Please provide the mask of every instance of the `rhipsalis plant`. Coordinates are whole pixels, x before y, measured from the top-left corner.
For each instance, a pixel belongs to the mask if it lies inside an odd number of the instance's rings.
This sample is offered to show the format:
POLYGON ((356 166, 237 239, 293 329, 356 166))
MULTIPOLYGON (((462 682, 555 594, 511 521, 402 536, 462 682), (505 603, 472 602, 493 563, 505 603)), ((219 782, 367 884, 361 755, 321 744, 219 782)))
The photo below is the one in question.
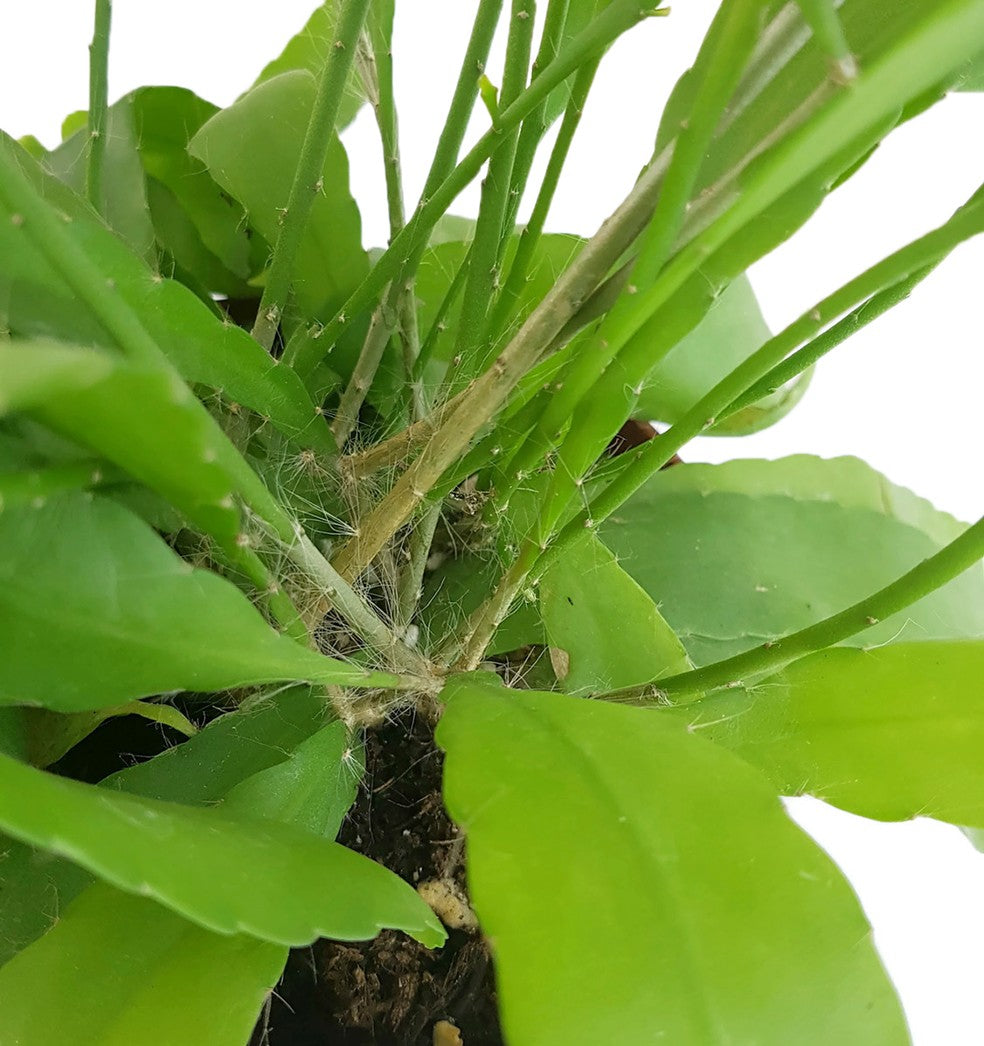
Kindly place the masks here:
POLYGON ((955 89, 984 85, 984 5, 978 0, 725 0, 665 108, 651 158, 626 198, 591 238, 544 231, 594 75, 613 42, 650 16, 672 35, 672 12, 629 0, 476 0, 473 27, 420 202, 404 200, 393 64, 434 58, 392 53, 393 0, 329 0, 233 104, 222 110, 182 88, 151 86, 108 100, 110 0, 96 0, 89 111, 67 119, 61 145, 0 139, 0 1044, 26 1046, 227 1046, 313 1042, 577 1044, 902 1044, 909 1033, 855 895, 830 860, 785 814, 779 797, 807 793, 873 819, 929 817, 984 830, 984 522, 964 525, 850 457, 681 465, 675 454, 700 433, 742 434, 772 424, 795 405, 819 360, 903 298, 956 246, 984 230, 984 192, 772 335, 744 272, 792 234, 895 128, 955 89), (339 132, 366 103, 378 124, 391 234, 387 248, 366 250, 339 132), (451 216, 457 195, 485 170, 476 220, 451 216), (507 42, 502 69, 484 68, 499 25, 507 42), (476 112, 488 128, 469 148, 465 131, 476 112))

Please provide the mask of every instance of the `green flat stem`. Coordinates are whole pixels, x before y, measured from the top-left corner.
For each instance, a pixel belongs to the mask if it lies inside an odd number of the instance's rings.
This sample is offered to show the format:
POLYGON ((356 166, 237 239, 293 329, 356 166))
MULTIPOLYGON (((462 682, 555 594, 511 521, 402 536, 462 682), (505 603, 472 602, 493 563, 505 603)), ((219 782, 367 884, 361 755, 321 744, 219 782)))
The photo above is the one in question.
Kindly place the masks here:
POLYGON ((600 696, 617 700, 646 697, 673 700, 723 687, 744 685, 745 681, 778 669, 793 661, 847 639, 898 613, 971 568, 984 557, 984 516, 959 537, 892 583, 843 611, 799 631, 735 656, 697 670, 666 678, 642 687, 624 689, 600 696))
MULTIPOLYGON (((0 200, 9 212, 9 220, 19 225, 45 260, 77 297, 81 299, 127 357, 160 368, 171 368, 169 363, 156 342, 146 330, 133 310, 120 296, 65 226, 73 219, 58 214, 28 179, 8 149, 0 149, 0 200)), ((153 278, 148 270, 147 279, 153 278)))
POLYGON ((6 506, 18 504, 35 504, 65 492, 86 489, 97 489, 117 483, 128 478, 122 470, 104 461, 95 459, 62 465, 54 465, 33 470, 0 471, 0 511, 6 506))

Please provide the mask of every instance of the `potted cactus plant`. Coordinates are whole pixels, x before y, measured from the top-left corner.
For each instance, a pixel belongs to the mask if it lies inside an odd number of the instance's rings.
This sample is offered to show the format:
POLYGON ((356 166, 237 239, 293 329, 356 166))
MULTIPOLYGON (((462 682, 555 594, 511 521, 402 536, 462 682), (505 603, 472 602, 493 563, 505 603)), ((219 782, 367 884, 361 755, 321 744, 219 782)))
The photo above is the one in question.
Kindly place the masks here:
POLYGON ((884 821, 923 815, 983 830, 984 521, 967 526, 852 457, 680 463, 695 436, 757 432, 792 411, 821 359, 910 293, 952 249, 984 230, 984 195, 976 192, 943 223, 861 272, 775 334, 766 325, 745 271, 793 234, 895 128, 954 90, 981 86, 984 10, 978 0, 723 0, 691 65, 665 102, 652 157, 626 197, 594 235, 547 233, 549 211, 597 69, 615 40, 668 10, 624 0, 474 0, 474 22, 419 203, 403 198, 392 45, 395 0, 329 0, 230 106, 219 108, 184 88, 152 86, 107 98, 111 0, 96 0, 88 111, 68 118, 60 145, 0 137, 0 1042, 25 1046, 337 1043, 907 1043, 907 1026, 855 895, 831 859, 787 817, 779 797, 806 794, 884 821), (382 147, 390 243, 367 251, 339 131, 370 105, 382 147), (481 176, 477 217, 454 215, 456 197, 481 176), (507 26, 503 68, 485 70, 493 36, 507 26), (466 148, 466 126, 478 110, 487 129, 466 148))

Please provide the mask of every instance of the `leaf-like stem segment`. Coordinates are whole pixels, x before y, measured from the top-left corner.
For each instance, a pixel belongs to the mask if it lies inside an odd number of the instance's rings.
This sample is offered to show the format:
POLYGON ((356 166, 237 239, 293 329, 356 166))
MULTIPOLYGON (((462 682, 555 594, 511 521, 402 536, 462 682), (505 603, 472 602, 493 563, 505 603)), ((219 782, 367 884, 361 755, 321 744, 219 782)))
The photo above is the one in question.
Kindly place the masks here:
POLYGON ((127 478, 125 472, 99 458, 62 465, 53 465, 30 470, 0 471, 0 510, 10 505, 37 503, 66 492, 87 489, 97 489, 123 481, 127 478))
POLYGON ((64 227, 69 218, 59 215, 41 195, 22 170, 12 150, 17 147, 0 145, 0 203, 10 212, 7 220, 17 223, 46 261, 83 302, 114 340, 122 352, 132 359, 155 367, 170 366, 161 350, 129 305, 107 285, 107 280, 85 251, 64 227))
POLYGON ((629 688, 600 696, 616 700, 647 697, 675 700, 726 686, 736 686, 780 668, 793 661, 847 639, 906 608, 971 568, 984 557, 984 516, 955 540, 889 585, 854 605, 811 626, 743 653, 697 670, 666 678, 643 687, 629 688))
POLYGON ((290 293, 296 256, 303 238, 314 199, 318 193, 344 87, 352 65, 359 37, 371 0, 346 0, 338 24, 337 36, 318 82, 318 89, 273 255, 252 335, 268 351, 271 347, 290 293))
POLYGON ((112 6, 112 0, 96 0, 93 38, 90 44, 89 81, 88 140, 86 159, 86 197, 96 211, 102 213, 102 170, 104 158, 108 103, 108 62, 112 6))

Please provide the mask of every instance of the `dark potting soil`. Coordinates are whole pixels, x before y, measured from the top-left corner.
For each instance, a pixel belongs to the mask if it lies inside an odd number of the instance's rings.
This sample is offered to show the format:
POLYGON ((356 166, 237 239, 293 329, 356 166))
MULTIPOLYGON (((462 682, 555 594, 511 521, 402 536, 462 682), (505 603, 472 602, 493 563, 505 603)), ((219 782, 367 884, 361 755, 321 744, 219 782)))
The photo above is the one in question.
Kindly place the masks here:
MULTIPOLYGON (((403 934, 384 930, 375 941, 362 943, 318 942, 312 947, 293 951, 283 978, 256 1027, 250 1046, 429 1046, 433 1045, 498 1046, 503 1042, 499 1028, 492 964, 484 941, 475 931, 451 930, 445 947, 432 952, 403 934), (435 1025, 444 1022, 435 1039, 435 1025)), ((366 772, 360 794, 339 835, 340 842, 384 864, 411 884, 451 878, 463 892, 463 841, 445 812, 441 798, 442 753, 435 747, 431 725, 421 716, 408 711, 366 735, 366 772)))

